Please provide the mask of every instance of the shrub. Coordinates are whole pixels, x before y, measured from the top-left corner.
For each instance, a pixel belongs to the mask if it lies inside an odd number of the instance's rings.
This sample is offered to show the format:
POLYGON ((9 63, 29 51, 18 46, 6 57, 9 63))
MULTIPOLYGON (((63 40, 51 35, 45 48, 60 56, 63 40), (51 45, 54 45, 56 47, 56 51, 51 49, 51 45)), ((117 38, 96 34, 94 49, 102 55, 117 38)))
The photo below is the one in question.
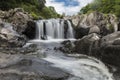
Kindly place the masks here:
POLYGON ((39 18, 38 14, 37 16, 33 11, 31 14, 31 16, 32 16, 34 20, 38 20, 39 18))

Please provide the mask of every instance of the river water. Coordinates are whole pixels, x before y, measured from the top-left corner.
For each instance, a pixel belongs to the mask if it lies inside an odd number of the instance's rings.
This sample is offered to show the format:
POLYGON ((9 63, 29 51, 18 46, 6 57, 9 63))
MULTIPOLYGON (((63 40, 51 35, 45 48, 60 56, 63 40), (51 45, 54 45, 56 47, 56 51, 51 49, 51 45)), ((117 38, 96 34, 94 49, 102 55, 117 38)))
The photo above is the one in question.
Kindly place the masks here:
MULTIPOLYGON (((66 80, 114 80, 112 74, 113 73, 110 73, 107 67, 100 61, 94 58, 87 56, 79 54, 72 54, 72 57, 69 53, 69 55, 66 53, 61 52, 60 50, 56 50, 55 48, 58 48, 64 46, 60 43, 67 40, 63 39, 52 39, 54 40, 50 39, 52 40, 33 40, 29 41, 28 45, 29 44, 36 44, 38 45, 38 49, 40 49, 38 53, 42 53, 45 54, 45 58, 44 56, 42 59, 47 61, 51 63, 52 63, 51 67, 56 67, 61 69, 73 76, 71 76, 66 80)), ((72 42, 73 42, 76 40, 74 39, 68 39, 72 42)))

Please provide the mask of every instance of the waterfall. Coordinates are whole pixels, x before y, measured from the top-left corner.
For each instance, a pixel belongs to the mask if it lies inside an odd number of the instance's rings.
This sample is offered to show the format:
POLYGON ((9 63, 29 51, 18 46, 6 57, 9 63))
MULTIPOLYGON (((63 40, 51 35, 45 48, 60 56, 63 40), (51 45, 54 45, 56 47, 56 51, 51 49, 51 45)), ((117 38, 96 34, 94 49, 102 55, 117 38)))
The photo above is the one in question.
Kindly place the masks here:
POLYGON ((65 25, 64 24, 65 20, 55 19, 51 19, 47 20, 40 20, 36 22, 37 27, 36 30, 36 39, 41 39, 39 40, 46 39, 44 40, 48 39, 46 40, 53 39, 65 39, 66 38, 67 39, 74 38, 74 35, 72 26, 70 22, 70 21, 67 20, 67 30, 65 30, 65 25), (65 37, 66 36, 68 37, 65 37))
POLYGON ((68 25, 68 29, 67 38, 74 38, 74 36, 72 26, 70 22, 71 21, 67 21, 68 25))
POLYGON ((37 24, 36 33, 36 38, 38 39, 42 39, 40 38, 44 36, 43 27, 44 29, 43 21, 41 21, 43 20, 39 21, 35 24, 37 24))

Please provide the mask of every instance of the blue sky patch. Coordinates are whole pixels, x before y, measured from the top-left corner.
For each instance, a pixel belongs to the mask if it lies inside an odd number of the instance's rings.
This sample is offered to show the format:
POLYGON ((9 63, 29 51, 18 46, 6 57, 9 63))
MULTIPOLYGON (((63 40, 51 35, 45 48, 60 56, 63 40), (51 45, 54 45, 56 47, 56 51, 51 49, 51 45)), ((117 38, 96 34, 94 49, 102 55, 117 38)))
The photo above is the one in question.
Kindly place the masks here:
POLYGON ((55 0, 55 2, 64 2, 66 4, 63 6, 78 6, 79 4, 79 2, 78 1, 70 0, 55 0))

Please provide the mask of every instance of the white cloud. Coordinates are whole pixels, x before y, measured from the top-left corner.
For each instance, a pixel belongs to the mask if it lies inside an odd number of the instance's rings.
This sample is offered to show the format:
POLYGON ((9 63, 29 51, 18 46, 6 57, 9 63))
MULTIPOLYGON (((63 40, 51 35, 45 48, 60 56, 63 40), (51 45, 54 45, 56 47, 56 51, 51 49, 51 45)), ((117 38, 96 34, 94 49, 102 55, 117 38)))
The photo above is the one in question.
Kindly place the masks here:
MULTIPOLYGON (((93 1, 94 0, 73 0, 79 2, 79 5, 77 6, 63 6, 66 4, 63 2, 55 2, 55 0, 46 0, 46 6, 53 6, 57 12, 61 14, 64 13, 68 15, 72 15, 78 13, 81 8, 85 6, 89 3, 93 1)), ((67 0, 69 1, 71 0, 67 0)))

